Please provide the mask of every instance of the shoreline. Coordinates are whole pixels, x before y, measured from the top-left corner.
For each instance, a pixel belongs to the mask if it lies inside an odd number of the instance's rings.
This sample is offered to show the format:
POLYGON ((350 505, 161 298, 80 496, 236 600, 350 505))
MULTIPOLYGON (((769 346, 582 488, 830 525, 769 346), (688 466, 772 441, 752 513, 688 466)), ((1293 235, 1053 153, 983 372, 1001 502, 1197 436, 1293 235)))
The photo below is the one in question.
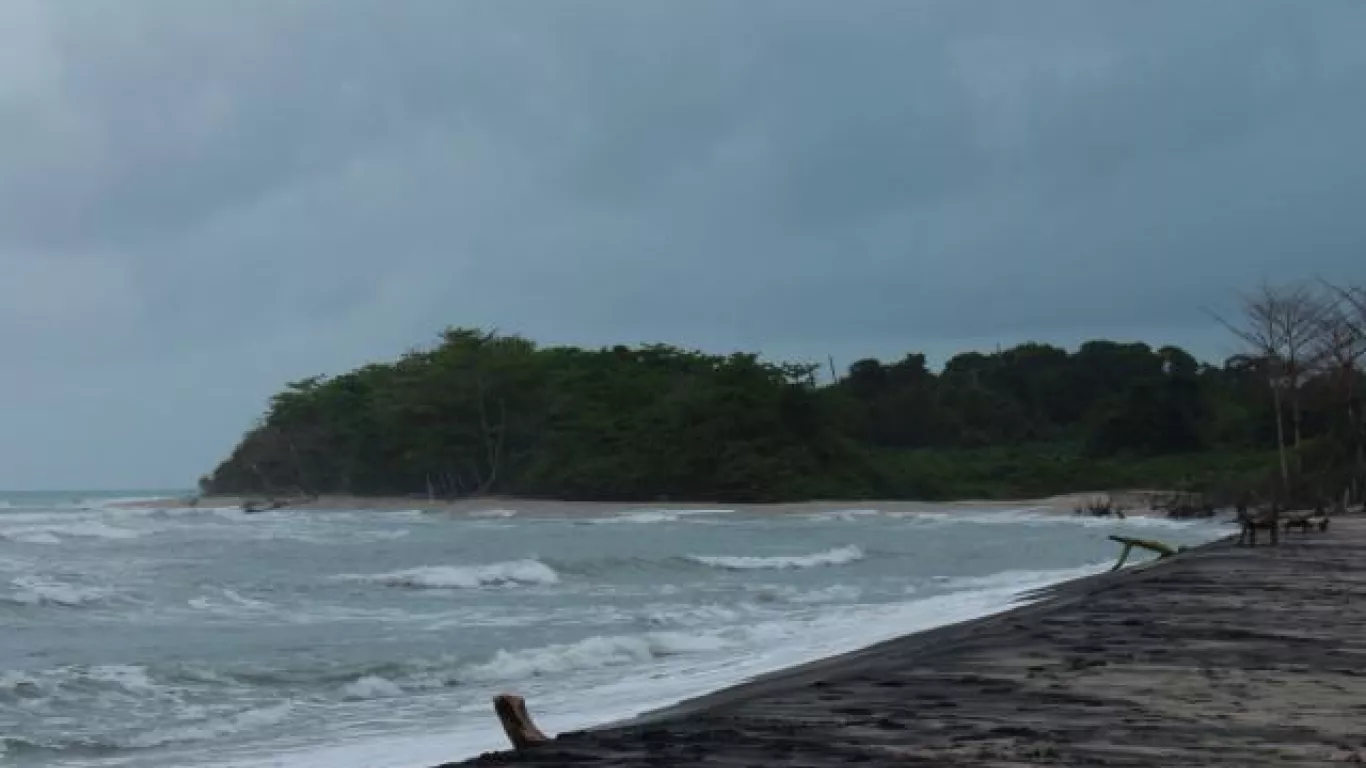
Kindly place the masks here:
MULTIPOLYGON (((891 512, 943 511, 957 507, 978 511, 996 510, 1013 511, 1026 510, 1051 514, 1073 514, 1076 508, 1096 498, 1107 498, 1124 508, 1127 515, 1138 516, 1161 515, 1159 511, 1147 509, 1147 496, 1173 492, 1143 489, 1121 489, 1096 491, 1079 491, 1042 498, 1003 500, 970 499, 939 501, 851 499, 814 500, 770 503, 733 503, 721 501, 570 501, 534 498, 489 496, 449 500, 392 496, 322 495, 312 500, 290 503, 281 509, 299 511, 327 511, 422 512, 469 516, 499 510, 515 510, 528 516, 568 517, 604 512, 625 512, 647 510, 722 510, 764 514, 779 514, 793 512, 823 513, 872 509, 891 512)), ((132 509, 180 508, 194 506, 212 509, 238 507, 264 496, 210 495, 198 497, 140 499, 110 504, 111 508, 132 509)))
MULTIPOLYGON (((817 766, 859 762, 946 765, 1104 764, 1164 768, 1171 765, 1306 766, 1366 759, 1366 744, 1357 725, 1366 704, 1366 562, 1366 519, 1341 517, 1327 534, 1287 534, 1278 548, 1238 548, 1227 538, 1164 560, 1054 585, 1022 597, 1034 602, 983 618, 917 633, 777 672, 623 721, 570 733, 527 753, 492 753, 439 768, 479 765, 555 765, 570 766, 795 764, 817 766)), ((499 728, 490 711, 487 727, 499 728)))

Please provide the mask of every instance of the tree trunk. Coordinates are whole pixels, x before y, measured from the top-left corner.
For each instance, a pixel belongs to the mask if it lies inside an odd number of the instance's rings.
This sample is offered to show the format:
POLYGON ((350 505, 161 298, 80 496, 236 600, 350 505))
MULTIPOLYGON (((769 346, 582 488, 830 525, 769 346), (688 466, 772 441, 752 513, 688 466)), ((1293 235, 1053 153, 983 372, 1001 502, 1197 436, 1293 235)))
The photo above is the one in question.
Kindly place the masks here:
POLYGON ((1285 431, 1282 410, 1282 400, 1280 390, 1273 378, 1272 383, 1273 401, 1275 413, 1279 459, 1284 492, 1289 492, 1290 477, 1285 438, 1285 431))
POLYGON ((1292 384, 1290 398, 1290 402, 1292 413, 1292 417, 1294 445, 1296 449, 1300 449, 1302 442, 1302 416, 1298 388, 1292 384))
POLYGON ((313 486, 304 468, 304 463, 292 437, 287 437, 286 440, 295 466, 296 484, 305 496, 314 494, 313 486))
POLYGON ((482 376, 478 380, 478 402, 480 419, 488 465, 488 473, 479 484, 478 493, 485 494, 493 488, 497 480, 506 429, 506 409, 504 400, 499 399, 500 418, 496 433, 489 420, 486 402, 486 389, 482 376))

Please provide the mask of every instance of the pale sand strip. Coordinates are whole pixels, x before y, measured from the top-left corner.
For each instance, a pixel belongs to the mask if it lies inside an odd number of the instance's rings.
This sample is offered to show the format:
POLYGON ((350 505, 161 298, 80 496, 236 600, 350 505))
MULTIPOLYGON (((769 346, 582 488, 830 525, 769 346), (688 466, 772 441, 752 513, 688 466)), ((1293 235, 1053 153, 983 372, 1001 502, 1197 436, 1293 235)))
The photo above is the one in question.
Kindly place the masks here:
MULTIPOLYGON (((1092 499, 1108 497, 1132 514, 1149 514, 1145 500, 1152 491, 1123 490, 1070 493, 1042 499, 1008 500, 967 500, 944 502, 837 500, 768 504, 736 504, 721 502, 574 502, 506 497, 484 497, 453 500, 431 500, 421 497, 385 496, 323 495, 312 501, 292 501, 287 508, 294 510, 317 511, 353 510, 394 511, 412 510, 460 515, 508 508, 528 516, 583 516, 637 510, 732 510, 758 514, 817 514, 827 512, 874 509, 884 512, 950 512, 956 510, 1027 510, 1031 512, 1069 514, 1092 499)), ((260 501, 262 497, 224 496, 207 496, 199 498, 164 498, 115 503, 114 507, 144 509, 183 507, 193 504, 205 508, 241 507, 246 501, 260 501)))

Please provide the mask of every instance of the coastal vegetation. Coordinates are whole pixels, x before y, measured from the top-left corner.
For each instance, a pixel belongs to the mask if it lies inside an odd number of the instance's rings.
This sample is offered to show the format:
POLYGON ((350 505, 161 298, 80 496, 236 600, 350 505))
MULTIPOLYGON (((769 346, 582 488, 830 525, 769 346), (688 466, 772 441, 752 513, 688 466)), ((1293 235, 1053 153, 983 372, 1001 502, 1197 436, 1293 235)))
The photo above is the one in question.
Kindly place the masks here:
POLYGON ((997 498, 1038 496, 1080 489, 1155 487, 1230 495, 1247 492, 1330 496, 1348 488, 1359 499, 1365 474, 1360 360, 1366 348, 1366 290, 1317 284, 1266 287, 1246 298, 1238 316, 1220 318, 1245 349, 1219 363, 1202 362, 1178 347, 1098 340, 1070 350, 1040 343, 957 355, 937 371, 915 352, 895 361, 859 360, 833 377, 818 363, 777 363, 749 354, 716 355, 659 344, 600 348, 542 347, 521 337, 465 328, 448 329, 431 348, 338 375, 290 382, 226 460, 200 482, 204 492, 224 494, 335 493, 453 497, 494 494, 571 499, 776 501, 816 498, 997 498))

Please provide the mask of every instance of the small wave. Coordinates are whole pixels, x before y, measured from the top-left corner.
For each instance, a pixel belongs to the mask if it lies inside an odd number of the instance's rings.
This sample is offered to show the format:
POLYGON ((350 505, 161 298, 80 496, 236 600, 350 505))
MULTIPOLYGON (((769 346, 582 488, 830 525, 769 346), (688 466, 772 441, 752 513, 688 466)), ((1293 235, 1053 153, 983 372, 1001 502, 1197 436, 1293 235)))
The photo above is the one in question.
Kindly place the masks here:
POLYGON ((429 566, 379 574, 357 575, 353 574, 336 577, 340 580, 373 583, 391 587, 417 589, 464 589, 497 586, 546 585, 558 583, 559 576, 554 569, 537 560, 525 559, 482 565, 458 566, 429 566))
POLYGON ((102 665, 97 666, 67 666, 29 672, 16 670, 0 671, 0 701, 10 698, 21 699, 36 699, 45 698, 63 701, 77 698, 84 699, 95 694, 115 695, 125 702, 159 693, 161 689, 149 676, 146 667, 131 665, 102 665))
POLYGON ((384 677, 377 675, 367 675, 351 682, 342 687, 343 698, 350 700, 363 700, 383 698, 394 698, 403 696, 405 692, 402 686, 384 677))
POLYGON ((0 712, 12 706, 19 710, 40 713, 83 712, 79 727, 64 726, 55 718, 50 727, 39 726, 7 746, 16 751, 48 750, 60 753, 144 749, 175 743, 205 741, 277 723, 289 714, 293 704, 276 696, 268 707, 258 702, 224 703, 221 691, 196 692, 140 665, 76 665, 33 670, 0 672, 0 712))
POLYGON ((58 537, 49 532, 41 530, 13 530, 9 531, 0 531, 0 540, 23 544, 36 544, 49 545, 62 543, 58 537))
POLYGON ((741 619, 743 613, 752 607, 747 605, 740 605, 729 607, 714 604, 706 605, 682 605, 652 606, 648 612, 639 619, 649 627, 690 627, 733 623, 741 619))
POLYGON ((138 538, 141 534, 133 530, 113 526, 97 521, 90 520, 64 524, 17 526, 0 530, 0 538, 23 543, 59 543, 61 537, 106 539, 111 540, 122 540, 138 538))
POLYGON ((11 581, 14 591, 2 599, 14 604, 36 606, 42 605, 68 607, 78 607, 101 602, 111 596, 108 590, 78 586, 36 577, 19 577, 11 581))
POLYGON ((836 510, 828 512, 816 513, 805 516, 807 520, 826 522, 838 521, 845 522, 854 522, 864 518, 880 516, 882 511, 875 509, 849 509, 845 510, 836 510))
POLYGON ((745 632, 726 629, 695 634, 667 631, 650 632, 638 635, 593 636, 575 642, 512 650, 499 650, 486 660, 462 664, 451 658, 432 660, 413 659, 402 665, 403 670, 367 671, 341 687, 342 698, 354 700, 397 697, 409 691, 436 690, 460 685, 501 683, 647 663, 681 655, 713 652, 744 643, 749 639, 745 632))
POLYGON ((486 509, 482 510, 476 510, 469 513, 467 517, 479 519, 493 519, 510 518, 516 516, 518 512, 512 509, 486 509))
POLYGON ((587 521, 593 524, 647 524, 677 522, 689 517, 731 514, 734 510, 724 509, 652 509, 626 513, 612 517, 600 518, 594 518, 587 521))
POLYGON ((567 559, 544 558, 545 563, 559 573, 592 578, 612 574, 618 575, 623 573, 646 574, 685 571, 697 571, 700 564, 694 559, 682 556, 647 557, 615 555, 609 556, 567 559))
POLYGON ((489 661, 467 667, 458 674, 461 680, 481 683, 509 681, 562 674, 573 671, 596 669, 640 663, 682 654, 715 651, 729 645, 724 639, 713 635, 690 635, 679 633, 662 632, 633 636, 595 636, 577 642, 516 651, 499 650, 489 661))
POLYGON ((798 569, 827 566, 842 565, 861 560, 865 557, 863 550, 856 545, 848 545, 813 554, 790 556, 689 556, 690 560, 707 566, 731 570, 798 569))
POLYGON ((135 748, 151 748, 177 743, 204 741, 249 730, 265 727, 283 721, 293 709, 292 702, 284 702, 276 705, 244 710, 231 715, 206 718, 196 721, 161 727, 132 737, 119 746, 135 748))
POLYGON ((230 589, 224 588, 220 590, 221 600, 202 595, 187 600, 189 606, 198 610, 230 615, 253 614, 274 610, 275 606, 263 601, 247 598, 230 589))

